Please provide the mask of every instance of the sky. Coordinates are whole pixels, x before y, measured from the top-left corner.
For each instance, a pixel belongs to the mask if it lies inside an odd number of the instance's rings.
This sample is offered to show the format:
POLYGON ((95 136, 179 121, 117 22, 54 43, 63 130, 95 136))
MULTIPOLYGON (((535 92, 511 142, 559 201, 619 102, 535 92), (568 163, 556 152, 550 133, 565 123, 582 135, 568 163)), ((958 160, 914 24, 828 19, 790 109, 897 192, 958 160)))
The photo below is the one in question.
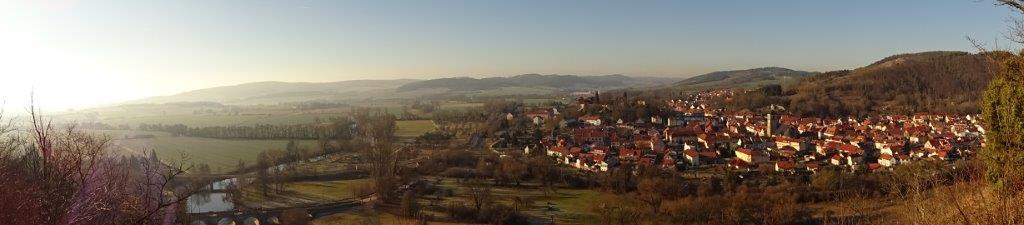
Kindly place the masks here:
POLYGON ((177 93, 202 88, 262 81, 321 82, 363 79, 434 78, 460 76, 481 77, 506 76, 529 73, 591 75, 617 74, 682 78, 714 71, 778 66, 801 70, 818 71, 857 68, 893 54, 939 50, 975 51, 966 36, 997 44, 1014 12, 991 4, 995 1, 957 0, 870 0, 848 1, 797 0, 785 1, 626 1, 528 0, 506 1, 474 0, 345 1, 341 0, 184 0, 162 1, 132 0, 108 1, 47 0, 0 0, 0 100, 6 110, 24 111, 30 96, 35 96, 36 105, 47 109, 62 110, 177 93))

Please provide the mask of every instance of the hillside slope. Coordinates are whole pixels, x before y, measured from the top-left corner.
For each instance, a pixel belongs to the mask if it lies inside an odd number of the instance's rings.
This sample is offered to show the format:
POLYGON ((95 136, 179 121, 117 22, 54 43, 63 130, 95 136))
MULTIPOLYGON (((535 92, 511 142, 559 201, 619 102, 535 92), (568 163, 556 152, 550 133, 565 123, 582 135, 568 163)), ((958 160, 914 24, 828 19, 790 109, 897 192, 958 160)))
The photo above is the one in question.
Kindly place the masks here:
POLYGON ((789 109, 792 113, 817 116, 834 115, 866 115, 878 113, 905 113, 926 112, 979 113, 978 103, 982 92, 998 68, 988 56, 998 56, 998 53, 982 54, 974 54, 963 52, 925 52, 920 53, 895 55, 858 69, 829 72, 806 78, 791 86, 788 97, 789 109))

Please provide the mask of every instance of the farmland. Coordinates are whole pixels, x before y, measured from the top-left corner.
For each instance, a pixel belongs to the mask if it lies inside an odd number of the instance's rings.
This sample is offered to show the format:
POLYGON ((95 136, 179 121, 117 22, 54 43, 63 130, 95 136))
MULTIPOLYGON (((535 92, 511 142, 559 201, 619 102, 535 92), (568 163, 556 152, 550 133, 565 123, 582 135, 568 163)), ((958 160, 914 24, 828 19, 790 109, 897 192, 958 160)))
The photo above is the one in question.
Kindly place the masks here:
MULTIPOLYGON (((417 220, 415 219, 400 217, 392 213, 383 210, 367 209, 358 209, 350 212, 334 214, 332 215, 316 219, 310 224, 317 225, 346 225, 369 224, 409 225, 419 224, 417 220)), ((428 224, 441 225, 472 225, 472 223, 443 222, 432 221, 428 224)))
POLYGON ((409 138, 416 137, 424 133, 431 131, 435 129, 435 124, 430 120, 409 120, 405 121, 396 121, 397 125, 397 130, 395 133, 396 136, 403 138, 409 138))
MULTIPOLYGON (((550 218, 545 209, 548 202, 556 209, 555 216, 556 224, 591 224, 596 217, 592 214, 590 210, 591 203, 601 195, 599 191, 591 189, 559 189, 554 193, 549 193, 545 195, 543 190, 539 187, 526 185, 519 187, 512 187, 492 186, 491 190, 497 201, 501 203, 509 205, 513 204, 511 199, 515 196, 523 197, 532 199, 534 203, 525 209, 523 213, 540 218, 550 218)), ((469 203, 470 199, 467 183, 459 183, 452 179, 442 179, 440 186, 454 190, 455 195, 445 201, 460 201, 469 203)))
POLYGON ((334 117, 340 117, 347 114, 335 113, 292 113, 288 114, 246 114, 238 115, 216 114, 201 114, 195 115, 191 114, 163 115, 133 116, 135 117, 126 116, 122 117, 118 116, 104 118, 100 120, 104 123, 116 126, 121 125, 135 126, 142 123, 151 124, 182 124, 191 127, 199 127, 222 126, 263 124, 279 125, 302 124, 314 123, 318 118, 324 120, 334 117))
MULTIPOLYGON (((272 149, 283 149, 289 140, 236 140, 190 137, 174 136, 160 132, 111 131, 98 131, 109 135, 113 138, 112 145, 115 150, 123 153, 146 154, 152 149, 162 161, 179 161, 186 158, 189 163, 201 164, 209 164, 214 173, 224 173, 232 171, 240 160, 252 165, 258 153, 272 149), (154 136, 141 138, 130 137, 138 134, 148 134, 154 136)), ((304 140, 298 141, 299 145, 315 150, 315 141, 304 140)))
POLYGON ((356 193, 357 189, 366 187, 369 183, 369 179, 353 179, 351 180, 315 181, 293 182, 285 183, 282 192, 268 192, 268 196, 264 196, 260 190, 255 186, 249 186, 243 190, 243 195, 242 202, 249 207, 283 207, 316 203, 321 203, 341 200, 356 197, 356 193))

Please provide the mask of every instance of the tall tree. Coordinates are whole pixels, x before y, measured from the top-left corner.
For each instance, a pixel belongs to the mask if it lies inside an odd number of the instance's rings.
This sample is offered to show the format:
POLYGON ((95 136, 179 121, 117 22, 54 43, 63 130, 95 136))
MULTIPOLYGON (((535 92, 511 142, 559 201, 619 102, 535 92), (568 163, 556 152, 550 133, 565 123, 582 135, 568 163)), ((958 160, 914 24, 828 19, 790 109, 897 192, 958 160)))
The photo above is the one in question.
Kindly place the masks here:
MULTIPOLYGON (((1002 71, 992 80, 984 94, 984 99, 982 105, 983 118, 986 124, 986 146, 982 153, 982 158, 986 163, 987 169, 986 178, 1002 189, 1015 192, 1024 188, 1024 52, 1007 57, 1004 61, 1002 71)), ((1018 18, 1010 28, 1009 40, 1024 44, 1024 22, 1018 18)), ((1017 0, 999 0, 998 4, 1005 5, 1015 9, 1020 13, 1024 13, 1024 2, 1017 0)))

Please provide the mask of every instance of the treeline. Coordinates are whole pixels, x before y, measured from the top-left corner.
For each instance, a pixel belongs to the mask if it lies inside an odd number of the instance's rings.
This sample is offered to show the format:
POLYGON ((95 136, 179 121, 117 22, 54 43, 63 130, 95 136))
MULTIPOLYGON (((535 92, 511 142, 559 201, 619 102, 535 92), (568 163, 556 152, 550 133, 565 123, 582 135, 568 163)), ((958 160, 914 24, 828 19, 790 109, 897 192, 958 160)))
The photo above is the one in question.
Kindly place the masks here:
MULTIPOLYGON (((304 140, 350 140, 364 130, 359 127, 377 127, 372 124, 384 122, 393 123, 398 117, 387 113, 385 109, 371 108, 354 108, 349 117, 335 117, 322 122, 319 118, 314 124, 296 124, 282 125, 260 124, 249 126, 225 126, 191 127, 181 124, 168 125, 162 124, 139 124, 137 130, 167 132, 175 135, 197 137, 233 139, 281 139, 304 140)), ((395 129, 394 125, 391 125, 391 129, 395 129)))
POLYGON ((171 133, 175 135, 197 137, 236 139, 304 139, 309 140, 323 138, 333 138, 351 135, 349 129, 352 122, 344 121, 339 121, 329 124, 311 124, 277 125, 261 124, 250 126, 224 126, 202 127, 191 127, 181 124, 170 125, 156 124, 140 124, 137 129, 147 131, 159 131, 171 133))

